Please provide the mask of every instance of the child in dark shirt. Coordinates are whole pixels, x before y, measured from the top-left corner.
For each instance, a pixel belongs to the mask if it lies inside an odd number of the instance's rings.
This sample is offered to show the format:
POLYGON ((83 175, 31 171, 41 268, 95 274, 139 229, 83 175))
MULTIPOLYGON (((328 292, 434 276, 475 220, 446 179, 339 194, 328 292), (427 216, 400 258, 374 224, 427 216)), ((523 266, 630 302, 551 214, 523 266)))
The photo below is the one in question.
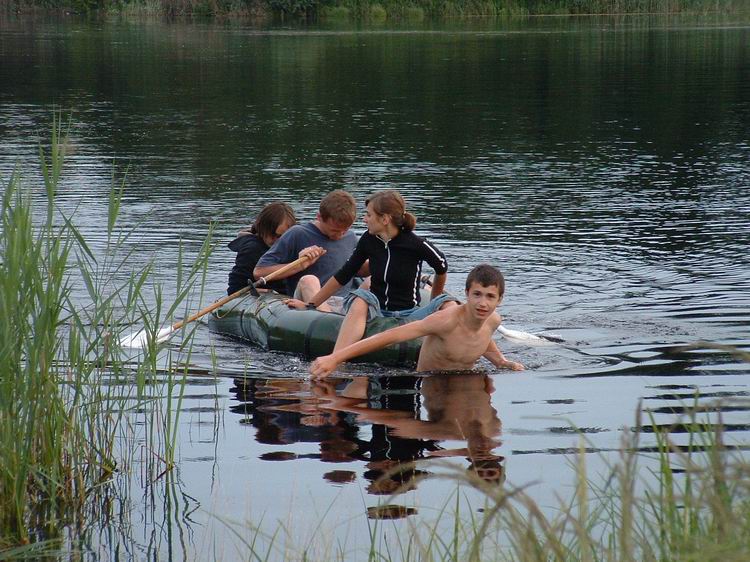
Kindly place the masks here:
MULTIPOLYGON (((239 232, 238 237, 227 246, 237 254, 234 266, 229 274, 227 294, 232 294, 248 285, 248 280, 256 281, 252 271, 259 260, 283 233, 296 224, 296 218, 291 207, 285 203, 275 202, 267 205, 261 210, 252 226, 239 232)), ((286 285, 284 281, 270 282, 267 288, 286 294, 286 285)))

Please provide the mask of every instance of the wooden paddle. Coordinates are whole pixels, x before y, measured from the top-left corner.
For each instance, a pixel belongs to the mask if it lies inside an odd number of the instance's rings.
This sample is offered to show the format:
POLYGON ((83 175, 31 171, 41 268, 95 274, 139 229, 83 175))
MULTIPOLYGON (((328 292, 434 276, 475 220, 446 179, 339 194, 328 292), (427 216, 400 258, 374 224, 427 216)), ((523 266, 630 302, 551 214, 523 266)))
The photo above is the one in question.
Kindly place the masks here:
MULTIPOLYGON (((281 276, 310 258, 309 256, 305 255, 261 278, 253 284, 250 280, 247 286, 229 295, 222 298, 210 305, 198 311, 187 318, 174 323, 170 326, 159 330, 156 335, 155 342, 163 342, 186 324, 190 323, 215 310, 227 303, 242 296, 255 291, 255 288, 265 286, 269 282, 281 276)), ((148 333, 143 330, 124 337, 119 342, 121 347, 144 347, 148 341, 148 333)))

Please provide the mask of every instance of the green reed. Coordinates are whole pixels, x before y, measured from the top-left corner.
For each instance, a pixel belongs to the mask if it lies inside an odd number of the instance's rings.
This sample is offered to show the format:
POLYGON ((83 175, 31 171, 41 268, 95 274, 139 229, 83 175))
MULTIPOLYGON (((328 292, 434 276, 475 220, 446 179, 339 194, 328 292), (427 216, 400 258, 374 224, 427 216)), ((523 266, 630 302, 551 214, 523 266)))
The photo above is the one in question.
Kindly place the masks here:
POLYGON ((202 295, 211 243, 209 234, 194 263, 186 267, 180 254, 177 299, 164 307, 159 284, 154 283, 152 263, 133 270, 127 244, 135 231, 123 231, 116 225, 125 184, 114 180, 108 203, 106 248, 95 253, 75 225, 55 204, 63 173, 65 130, 56 116, 49 150, 39 149, 44 198, 23 187, 18 171, 6 182, 0 215, 0 392, 0 550, 14 547, 1 556, 26 556, 30 547, 19 546, 37 541, 35 554, 60 543, 64 528, 78 528, 88 523, 96 496, 106 492, 114 472, 133 469, 136 447, 142 447, 147 459, 147 477, 150 482, 174 466, 179 412, 193 326, 186 326, 177 337, 184 337, 181 347, 164 352, 153 337, 169 318, 190 309, 195 291, 202 295), (144 327, 152 335, 146 346, 136 352, 119 348, 120 334, 129 326, 144 327), (149 412, 143 431, 131 422, 143 411, 149 412), (45 202, 41 213, 37 208, 39 199, 45 202))
POLYGON ((467 505, 468 519, 457 503, 452 511, 444 508, 435 521, 426 526, 414 523, 412 532, 399 534, 396 544, 383 551, 383 536, 374 537, 369 558, 375 560, 397 560, 485 561, 492 560, 527 561, 654 561, 707 560, 738 561, 750 559, 750 465, 739 452, 725 446, 721 420, 712 424, 697 422, 700 409, 696 404, 687 423, 687 444, 678 447, 670 438, 670 430, 651 425, 656 438, 655 454, 643 452, 641 445, 643 430, 639 419, 634 430, 625 433, 619 458, 603 475, 591 476, 586 469, 585 440, 581 436, 581 450, 571 465, 575 480, 574 495, 551 514, 536 503, 525 489, 488 483, 475 474, 446 463, 442 476, 428 476, 424 479, 446 478, 482 492, 486 500, 480 518, 476 514, 476 505, 467 505))

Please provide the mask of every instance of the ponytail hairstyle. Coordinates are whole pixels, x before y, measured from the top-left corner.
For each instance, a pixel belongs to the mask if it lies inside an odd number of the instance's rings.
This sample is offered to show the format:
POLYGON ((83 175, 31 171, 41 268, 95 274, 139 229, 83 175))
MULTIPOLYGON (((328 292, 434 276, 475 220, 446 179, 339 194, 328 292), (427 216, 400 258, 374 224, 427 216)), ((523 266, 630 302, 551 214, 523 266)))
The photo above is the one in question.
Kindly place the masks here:
POLYGON ((404 200, 398 191, 390 189, 373 193, 365 202, 365 206, 372 204, 372 210, 378 215, 387 215, 391 217, 393 224, 403 231, 410 232, 415 228, 417 220, 414 215, 406 211, 406 205, 404 200))
POLYGON ((268 237, 272 239, 277 238, 276 231, 279 226, 286 222, 290 226, 295 225, 297 221, 293 210, 288 204, 281 202, 274 202, 265 206, 257 216, 255 221, 249 232, 264 240, 268 237))

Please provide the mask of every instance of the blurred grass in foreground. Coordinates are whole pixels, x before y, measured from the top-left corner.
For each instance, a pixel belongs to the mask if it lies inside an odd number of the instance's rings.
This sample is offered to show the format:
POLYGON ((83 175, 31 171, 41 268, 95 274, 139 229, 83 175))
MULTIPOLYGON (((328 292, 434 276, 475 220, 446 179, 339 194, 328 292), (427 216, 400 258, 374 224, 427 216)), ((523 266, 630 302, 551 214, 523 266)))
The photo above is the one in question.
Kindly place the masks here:
MULTIPOLYGON (((456 483, 456 488, 432 517, 429 510, 413 509, 398 504, 398 494, 418 486, 410 480, 378 507, 367 508, 370 543, 366 551, 327 531, 325 519, 335 519, 336 505, 319 506, 323 518, 309 539, 299 536, 291 519, 270 528, 251 522, 233 522, 219 518, 235 534, 238 552, 246 552, 250 560, 367 561, 472 562, 511 561, 529 562, 566 561, 638 562, 709 561, 738 562, 750 560, 750 465, 741 452, 747 445, 726 445, 720 417, 710 422, 699 422, 697 416, 707 408, 696 403, 680 427, 688 429, 680 446, 672 441, 669 427, 659 427, 654 422, 641 426, 640 415, 634 428, 625 430, 619 454, 605 458, 606 472, 592 476, 587 470, 587 443, 581 434, 579 454, 571 455, 570 476, 572 491, 569 498, 560 497, 558 506, 542 506, 533 499, 531 489, 536 483, 517 487, 446 461, 434 460, 403 464, 382 476, 383 480, 398 479, 400 474, 421 473, 419 487, 429 486, 426 481, 440 479, 456 483), (478 490, 485 501, 470 500, 467 488, 478 490), (641 444, 643 434, 655 435, 655 443, 641 444), (400 519, 395 525, 387 519, 400 519), (406 517, 419 511, 420 516, 406 517)), ((720 411, 721 403, 707 409, 720 411)))

